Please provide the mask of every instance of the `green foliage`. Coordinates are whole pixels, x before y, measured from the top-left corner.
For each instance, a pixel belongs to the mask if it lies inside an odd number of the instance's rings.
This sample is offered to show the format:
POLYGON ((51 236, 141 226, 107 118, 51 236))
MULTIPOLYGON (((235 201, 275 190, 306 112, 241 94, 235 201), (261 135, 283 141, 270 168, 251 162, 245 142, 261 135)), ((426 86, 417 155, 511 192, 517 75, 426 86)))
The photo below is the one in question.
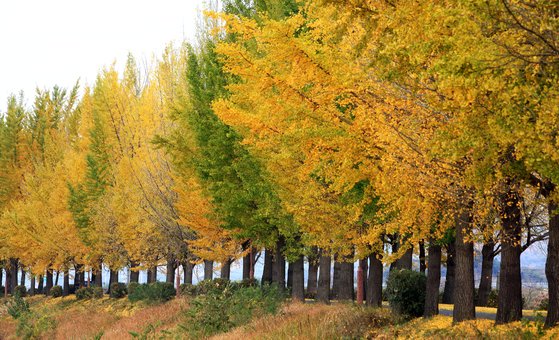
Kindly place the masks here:
POLYGON ((55 285, 57 286, 54 286, 50 289, 49 294, 51 297, 56 298, 61 297, 63 294, 63 290, 61 286, 55 285))
POLYGON ((153 324, 151 323, 149 324, 145 327, 144 328, 141 333, 129 331, 129 334, 135 339, 146 340, 150 339, 154 339, 156 338, 157 328, 160 324, 160 322, 157 322, 153 324))
POLYGON ((48 315, 44 314, 38 314, 30 312, 28 313, 24 313, 20 319, 19 317, 16 333, 18 336, 24 339, 35 339, 40 338, 42 334, 50 330, 55 329, 56 323, 54 319, 48 315))
POLYGON ((192 296, 196 295, 196 286, 191 284, 181 284, 179 288, 180 294, 183 295, 192 296))
POLYGON ((122 298, 126 296, 128 292, 127 288, 125 283, 117 282, 113 282, 110 286, 110 297, 113 298, 122 298))
POLYGON ((130 282, 128 285, 127 289, 127 293, 130 294, 134 294, 135 290, 141 285, 137 282, 130 282))
POLYGON ((14 318, 14 319, 18 319, 24 315, 25 314, 30 312, 29 305, 23 298, 24 297, 20 296, 16 291, 13 298, 8 302, 7 309, 8 314, 14 318))
POLYGON ((27 288, 25 286, 19 285, 14 288, 14 295, 18 295, 22 297, 28 296, 27 295, 27 288))
POLYGON ((208 289, 206 294, 198 296, 191 301, 191 307, 186 313, 186 321, 182 327, 192 338, 200 338, 227 331, 235 327, 248 323, 253 317, 276 313, 285 297, 281 291, 275 286, 252 287, 244 287, 238 284, 233 283, 222 286, 214 286, 215 289, 208 289))
POLYGON ((149 284, 141 284, 136 287, 131 291, 129 291, 128 297, 130 301, 134 302, 137 301, 146 301, 150 303, 163 302, 168 301, 176 295, 176 291, 172 283, 160 282, 156 282, 149 284))
POLYGON ((76 297, 78 300, 97 299, 102 298, 104 293, 102 287, 83 287, 76 290, 76 297))
POLYGON ((548 298, 544 298, 539 304, 538 306, 538 310, 545 311, 547 311, 549 306, 549 300, 548 298))
POLYGON ((410 270, 397 270, 391 272, 387 282, 386 295, 392 310, 398 314, 408 317, 420 317, 423 313, 425 304, 426 286, 426 276, 422 273, 410 270))

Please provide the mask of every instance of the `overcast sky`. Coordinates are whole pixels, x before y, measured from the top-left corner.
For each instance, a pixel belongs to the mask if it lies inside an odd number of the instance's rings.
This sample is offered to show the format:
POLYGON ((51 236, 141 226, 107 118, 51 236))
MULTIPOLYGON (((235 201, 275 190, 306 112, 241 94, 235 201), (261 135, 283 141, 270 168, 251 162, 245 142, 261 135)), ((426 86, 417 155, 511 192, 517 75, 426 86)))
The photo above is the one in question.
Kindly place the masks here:
POLYGON ((117 67, 121 67, 130 51, 139 62, 150 61, 153 55, 160 55, 164 47, 171 41, 180 44, 183 38, 193 42, 195 34, 195 26, 199 11, 203 6, 204 0, 160 0, 156 1, 136 0, 98 0, 94 1, 76 0, 0 0, 0 112, 5 112, 7 97, 12 93, 16 94, 23 90, 28 104, 32 103, 36 87, 47 88, 57 85, 68 88, 72 86, 79 77, 81 84, 92 85, 99 70, 117 60, 117 67))

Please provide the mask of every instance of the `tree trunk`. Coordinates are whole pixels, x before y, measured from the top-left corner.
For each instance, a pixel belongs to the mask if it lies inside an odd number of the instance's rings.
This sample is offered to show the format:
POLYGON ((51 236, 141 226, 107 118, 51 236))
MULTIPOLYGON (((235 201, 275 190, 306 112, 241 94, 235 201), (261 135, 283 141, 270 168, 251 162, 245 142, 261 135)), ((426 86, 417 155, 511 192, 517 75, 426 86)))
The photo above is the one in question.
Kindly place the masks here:
POLYGON ((342 262, 340 265, 340 278, 338 294, 338 300, 343 301, 352 301, 354 297, 354 264, 350 262, 342 262))
POLYGON ((425 244, 423 240, 422 239, 419 243, 419 255, 420 271, 421 273, 425 273, 426 269, 426 263, 425 259, 426 257, 425 248, 425 244))
POLYGON ((47 269, 46 280, 45 295, 50 295, 50 291, 53 286, 53 273, 51 269, 47 269))
POLYGON ((5 287, 4 285, 5 290, 4 295, 11 294, 12 291, 10 285, 11 287, 12 277, 12 273, 10 269, 8 268, 6 268, 5 287))
POLYGON ((317 301, 324 303, 329 303, 330 292, 331 270, 331 259, 330 255, 327 255, 323 253, 320 257, 319 270, 319 274, 317 294, 317 301))
POLYGON ((549 223, 549 237, 547 251, 547 255, 545 271, 548 284, 548 290, 549 302, 546 320, 545 321, 545 327, 549 328, 555 326, 559 320, 559 214, 557 214, 557 204, 552 202, 548 205, 549 223))
POLYGON ((446 275, 442 301, 445 304, 453 304, 454 298, 455 275, 456 267, 455 260, 456 254, 456 250, 454 242, 449 243, 447 247, 446 275))
MULTIPOLYGON (((242 280, 246 280, 250 279, 251 259, 251 252, 248 252, 243 258, 243 265, 242 280)), ((243 251, 247 251, 249 249, 250 245, 250 241, 245 241, 242 245, 242 247, 243 251)))
POLYGON ((23 267, 21 269, 21 273, 20 284, 21 286, 25 286, 26 273, 23 267))
POLYGON ((521 253, 521 223, 520 198, 518 194, 512 189, 502 198, 500 214, 503 228, 502 232, 501 245, 500 284, 498 298, 498 305, 496 317, 496 324, 501 324, 522 320, 522 296, 520 259, 521 253))
POLYGON ((425 317, 431 317, 437 315, 439 312, 439 293, 441 274, 441 246, 435 243, 435 241, 431 240, 429 245, 427 281, 426 286, 426 294, 424 314, 425 317))
POLYGON ((378 258, 376 254, 369 255, 370 262, 367 288, 366 301, 367 305, 374 307, 381 307, 382 303, 382 295, 383 273, 383 266, 382 261, 378 258))
POLYGON ((175 259, 171 257, 170 256, 167 260, 166 267, 166 283, 174 283, 175 278, 175 274, 176 264, 175 259))
POLYGON ((281 291, 285 289, 285 258, 283 254, 284 249, 285 245, 285 241, 281 235, 278 239, 274 256, 273 271, 273 282, 277 284, 281 291))
POLYGON ((111 290, 111 287, 113 283, 118 283, 119 281, 119 274, 118 270, 110 270, 109 283, 108 293, 110 294, 111 290))
POLYGON ((63 296, 68 296, 70 292, 70 284, 69 275, 69 271, 67 268, 64 272, 63 285, 63 296))
POLYGON ((130 282, 140 283, 139 282, 139 274, 140 274, 139 270, 132 270, 132 268, 139 266, 139 263, 132 261, 131 260, 130 267, 130 282))
POLYGON ((209 260, 204 260, 204 280, 212 280, 213 278, 213 261, 209 260))
POLYGON ((308 257, 308 265, 307 288, 307 295, 311 298, 315 298, 317 291, 318 275, 319 259, 318 248, 314 246, 311 250, 311 254, 308 257))
POLYGON ((15 288, 18 284, 18 260, 11 257, 10 262, 10 286, 9 290, 10 294, 14 294, 14 290, 15 288))
POLYGON ((336 254, 334 257, 333 274, 333 276, 331 294, 331 299, 335 299, 334 300, 338 299, 339 295, 339 291, 341 283, 341 278, 342 274, 341 273, 342 269, 341 262, 337 261, 338 257, 336 254))
POLYGON ((288 289, 292 289, 293 283, 293 263, 291 262, 289 263, 288 264, 287 281, 287 287, 288 289))
POLYGON ((304 279, 304 256, 300 255, 298 259, 290 266, 292 269, 292 297, 293 301, 297 301, 304 302, 305 298, 304 279))
POLYGON ((474 259, 473 242, 467 241, 471 228, 471 221, 470 206, 457 216, 455 248, 456 254, 456 271, 455 276, 456 282, 461 283, 454 286, 454 302, 453 321, 458 322, 475 319, 474 286, 474 259))
POLYGON ((220 278, 227 280, 230 280, 231 266, 232 260, 230 259, 226 259, 222 264, 220 274, 220 278))
POLYGON ((480 281, 478 289, 477 304, 479 306, 487 306, 489 294, 490 294, 492 287, 493 266, 494 260, 494 243, 492 240, 485 243, 482 248, 482 265, 480 281))
MULTIPOLYGON (((399 248, 399 237, 397 234, 393 239, 391 243, 392 254, 394 254, 398 252, 399 248)), ((394 270, 399 269, 399 259, 397 259, 391 263, 389 269, 390 272, 394 270)))
POLYGON ((187 261, 183 263, 184 279, 184 283, 187 284, 192 284, 193 282, 193 273, 194 267, 195 265, 189 261, 187 261))
POLYGON ((410 247, 398 261, 397 265, 398 269, 403 269, 412 270, 413 266, 413 247, 410 246, 410 247))
POLYGON ((60 270, 57 270, 56 273, 54 281, 54 286, 60 286, 59 283, 60 270))
MULTIPOLYGON (((35 288, 36 282, 35 274, 34 276, 31 272, 30 285, 29 295, 33 296, 34 294, 35 296, 35 288)), ((1 279, 0 277, 0 281, 1 283, 1 279)))
MULTIPOLYGON (((1 287, 4 284, 3 279, 3 271, 4 269, 2 265, 1 265, 3 262, 4 261, 0 261, 0 285, 1 287)), ((1 293, 0 291, 0 294, 4 294, 3 290, 1 293)))
POLYGON ((357 294, 356 301, 358 305, 364 304, 363 303, 365 295, 365 284, 364 275, 366 275, 366 270, 365 268, 366 260, 360 259, 359 261, 357 273, 357 294))
POLYGON ((157 282, 157 266, 152 266, 154 267, 149 268, 147 274, 147 283, 153 283, 157 282))
POLYGON ((39 294, 44 294, 44 279, 43 275, 40 275, 39 278, 38 289, 37 289, 39 294))
POLYGON ((102 287, 102 262, 100 261, 97 268, 94 269, 95 275, 94 281, 94 285, 98 287, 102 287))
POLYGON ((262 277, 262 284, 271 284, 272 282, 273 270, 273 252, 269 249, 265 249, 264 261, 264 265, 262 277))

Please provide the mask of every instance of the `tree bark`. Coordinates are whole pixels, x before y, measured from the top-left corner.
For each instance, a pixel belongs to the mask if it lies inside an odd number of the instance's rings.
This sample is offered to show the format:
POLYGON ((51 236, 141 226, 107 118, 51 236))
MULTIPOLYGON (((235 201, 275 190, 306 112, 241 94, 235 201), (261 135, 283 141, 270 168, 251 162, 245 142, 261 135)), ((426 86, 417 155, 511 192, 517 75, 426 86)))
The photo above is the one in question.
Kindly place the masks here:
POLYGON ((67 268, 64 272, 63 285, 63 296, 68 296, 70 292, 70 284, 69 275, 69 271, 67 268))
POLYGON ((166 268, 166 283, 174 283, 175 279, 175 275, 176 263, 174 258, 170 257, 167 259, 166 268))
POLYGON ((457 216, 455 248, 456 254, 456 271, 455 276, 456 282, 461 283, 454 286, 454 302, 453 321, 458 322, 475 319, 474 286, 474 259, 473 242, 467 240, 471 227, 471 220, 470 207, 469 206, 457 216))
POLYGON ((184 283, 187 284, 192 284, 193 282, 193 273, 194 267, 195 265, 189 261, 185 261, 183 264, 183 268, 184 274, 183 272, 184 278, 184 283))
POLYGON ((280 236, 277 242, 274 256, 273 271, 273 282, 277 284, 281 291, 285 289, 285 258, 283 254, 284 249, 285 245, 285 240, 280 236))
MULTIPOLYGON (((397 234, 392 240, 391 244, 392 254, 394 254, 398 252, 399 248, 399 237, 397 234)), ((397 259, 391 263, 389 269, 390 272, 394 270, 399 269, 399 259, 397 259)))
POLYGON ((559 321, 559 215, 557 212, 558 207, 556 203, 551 202, 548 207, 549 221, 549 237, 547 251, 547 256, 545 270, 546 276, 548 283, 548 292, 549 302, 547 314, 545 322, 545 327, 547 328, 555 326, 559 321))
POLYGON ((287 281, 287 287, 288 289, 292 289, 293 283, 293 263, 291 262, 289 263, 288 264, 287 281))
POLYGON ((501 249, 500 282, 496 320, 496 324, 501 324, 522 320, 522 302, 521 269, 520 261, 521 251, 521 224, 520 197, 513 188, 501 198, 500 212, 502 225, 501 249))
POLYGON ((294 262, 293 262, 291 266, 292 270, 292 299, 295 301, 304 302, 305 298, 304 279, 304 256, 300 255, 298 259, 294 262))
POLYGON ((477 305, 480 306, 487 306, 488 298, 492 288, 493 267, 494 261, 494 243, 491 239, 491 241, 485 242, 482 248, 482 265, 480 281, 478 288, 477 305))
POLYGON ((431 240, 429 245, 427 278, 426 289, 426 294, 424 314, 425 317, 431 317, 437 315, 439 312, 439 293, 441 274, 441 245, 436 244, 434 240, 431 240))
POLYGON ((147 283, 153 283, 157 282, 157 265, 148 269, 147 276, 147 283))
POLYGON ((319 274, 317 294, 317 301, 324 303, 329 303, 330 293, 331 269, 331 259, 330 255, 327 255, 323 253, 320 257, 319 270, 319 274))
POLYGON ((37 289, 39 294, 44 294, 44 279, 43 275, 40 275, 39 278, 38 289, 37 289))
MULTIPOLYGON (((243 258, 243 265, 242 280, 246 280, 250 279, 251 261, 251 252, 248 252, 243 258)), ((242 244, 242 247, 243 251, 247 251, 249 249, 250 245, 250 241, 247 241, 242 244)))
POLYGON ((25 286, 25 282, 26 274, 25 270, 22 266, 21 271, 20 284, 21 286, 25 286))
POLYGON ((100 261, 98 265, 98 267, 91 271, 95 273, 94 281, 94 285, 98 287, 102 287, 102 262, 100 261))
POLYGON ((413 247, 410 246, 410 247, 398 261, 397 265, 398 269, 403 269, 412 270, 413 266, 413 247))
POLYGON ((53 286, 53 273, 51 269, 47 269, 46 280, 45 295, 50 295, 50 291, 53 286))
POLYGON ((317 292, 318 276, 319 261, 318 252, 318 248, 313 246, 311 253, 308 257, 308 265, 307 288, 307 296, 314 298, 317 292))
POLYGON ((425 244, 423 240, 422 239, 419 243, 419 257, 420 271, 421 273, 425 273, 426 269, 426 263, 425 258, 426 260, 425 244))
POLYGON ((140 283, 139 282, 139 276, 140 272, 137 270, 131 270, 139 265, 140 264, 134 261, 131 261, 130 266, 130 282, 140 283))
POLYGON ((269 249, 265 249, 264 261, 264 265, 262 277, 262 284, 271 284, 272 282, 273 270, 273 253, 274 252, 269 249))
POLYGON ((11 294, 12 292, 11 286, 12 278, 12 273, 10 269, 8 268, 5 269, 6 273, 5 282, 5 287, 4 285, 5 290, 4 295, 11 294))
POLYGON ((18 285, 18 260, 11 257, 10 262, 10 286, 9 290, 10 294, 14 294, 15 287, 18 285))
POLYGON ((226 259, 222 264, 220 272, 220 278, 227 280, 230 280, 231 267, 232 261, 231 259, 226 259))
POLYGON ((366 271, 365 266, 366 260, 360 259, 359 261, 357 273, 357 292, 356 301, 358 305, 364 304, 363 303, 365 295, 365 284, 364 275, 366 275, 366 271))
POLYGON ((456 250, 454 242, 449 243, 447 247, 446 275, 442 301, 445 304, 453 304, 454 298, 455 275, 456 269, 455 259, 456 255, 456 250))
POLYGON ((375 253, 369 256, 370 265, 369 266, 369 271, 367 288, 366 301, 367 305, 374 307, 381 307, 382 303, 382 295, 383 273, 383 266, 382 262, 375 253))
MULTIPOLYGON (((35 285, 36 287, 36 277, 31 272, 30 285, 29 295, 34 296, 36 292, 35 285)), ((1 279, 0 277, 0 281, 1 283, 1 279)))
POLYGON ((110 294, 111 290, 111 285, 114 283, 118 283, 119 281, 119 274, 118 270, 110 270, 109 283, 108 293, 110 294))
POLYGON ((204 280, 212 280, 213 278, 213 261, 209 260, 204 260, 204 280))
POLYGON ((341 278, 342 274, 341 273, 342 269, 341 262, 338 261, 338 257, 336 254, 334 257, 333 274, 332 287, 331 292, 331 296, 330 298, 335 300, 338 299, 339 295, 339 291, 341 283, 341 278))
POLYGON ((340 279, 338 291, 338 300, 343 301, 352 301, 354 298, 354 264, 350 262, 342 262, 340 265, 340 279))

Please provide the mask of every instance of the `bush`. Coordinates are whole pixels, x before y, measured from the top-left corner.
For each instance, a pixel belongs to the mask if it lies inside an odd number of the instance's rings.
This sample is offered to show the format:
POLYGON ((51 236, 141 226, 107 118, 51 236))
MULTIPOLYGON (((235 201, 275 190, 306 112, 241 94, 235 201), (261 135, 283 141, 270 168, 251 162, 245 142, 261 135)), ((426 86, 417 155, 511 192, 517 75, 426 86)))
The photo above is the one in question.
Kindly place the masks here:
POLYGON ((180 294, 183 295, 193 296, 196 295, 196 286, 191 284, 181 284, 179 287, 180 294))
POLYGON ((18 295, 17 294, 21 297, 23 297, 27 296, 27 288, 25 286, 19 285, 14 288, 14 295, 18 295))
POLYGON ((8 302, 7 309, 8 314, 14 318, 15 319, 17 319, 21 317, 25 314, 30 312, 29 305, 23 298, 24 297, 20 296, 16 291, 13 298, 8 302))
POLYGON ((80 300, 97 298, 96 299, 102 298, 104 293, 102 288, 100 287, 83 287, 76 290, 76 299, 80 300))
POLYGON ((187 323, 181 328, 188 332, 191 337, 196 338, 200 338, 207 337, 213 334, 227 331, 233 328, 247 323, 256 315, 261 316, 265 314, 275 313, 279 308, 281 303, 285 297, 275 285, 271 286, 257 287, 244 287, 240 284, 227 284, 227 285, 221 289, 209 289, 206 294, 198 296, 190 302, 190 308, 186 313, 187 323))
POLYGON ((128 297, 130 301, 141 301, 141 300, 149 302, 162 302, 170 300, 174 296, 176 295, 176 291, 172 283, 155 282, 150 284, 141 284, 136 287, 134 287, 132 291, 129 291, 128 297))
POLYGON ((134 294, 134 291, 141 285, 137 282, 130 282, 127 288, 128 294, 134 294))
POLYGON ((30 312, 22 315, 22 316, 19 320, 16 331, 16 334, 20 337, 24 339, 35 339, 42 338, 45 332, 55 329, 56 323, 54 319, 48 315, 40 314, 30 312))
POLYGON ((547 311, 549 306, 549 299, 547 298, 545 298, 541 300, 538 306, 538 310, 545 311, 547 311))
POLYGON ((489 294, 487 303, 487 307, 490 307, 497 308, 498 304, 498 290, 491 290, 489 294))
POLYGON ((110 286, 110 297, 113 298, 122 298, 126 296, 127 294, 127 288, 125 283, 118 282, 113 282, 110 286))
POLYGON ((104 292, 103 288, 101 287, 94 286, 93 288, 92 286, 92 297, 98 299, 99 299, 103 298, 104 292))
POLYGON ((58 286, 54 286, 50 289, 49 294, 51 296, 54 298, 62 297, 63 291, 62 287, 57 285, 58 286))
POLYGON ((396 313, 406 317, 418 317, 422 315, 424 311, 426 288, 426 276, 422 273, 410 270, 399 270, 391 272, 387 282, 386 293, 391 309, 396 313))

